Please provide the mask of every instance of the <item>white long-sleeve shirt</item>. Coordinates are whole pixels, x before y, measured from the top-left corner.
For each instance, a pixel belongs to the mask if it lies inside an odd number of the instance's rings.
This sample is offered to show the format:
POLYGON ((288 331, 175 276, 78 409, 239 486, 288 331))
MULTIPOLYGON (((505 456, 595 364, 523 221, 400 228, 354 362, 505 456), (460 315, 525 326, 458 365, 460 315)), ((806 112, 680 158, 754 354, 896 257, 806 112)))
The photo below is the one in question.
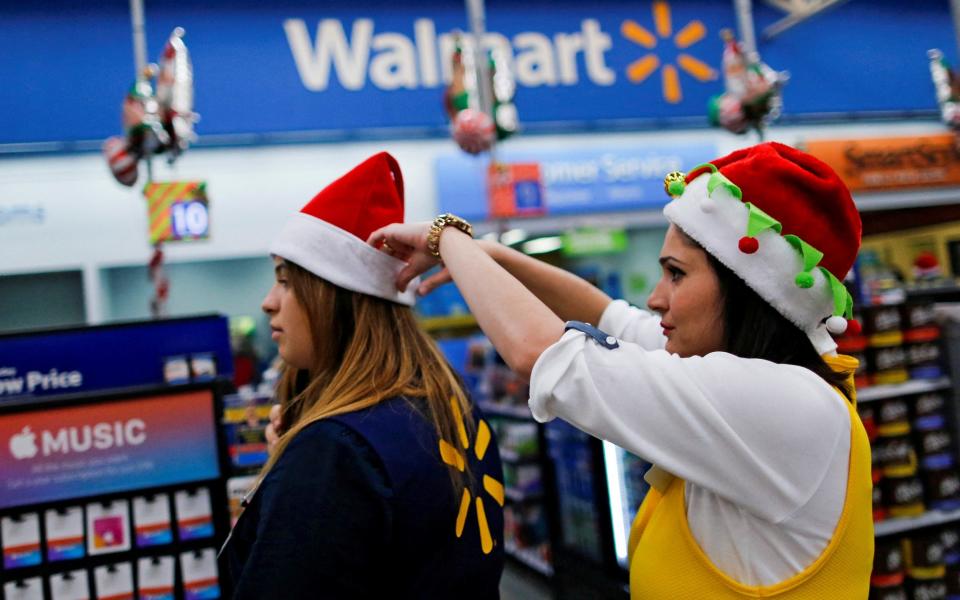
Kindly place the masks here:
POLYGON ((589 433, 624 448, 685 481, 687 519, 695 539, 716 567, 737 581, 749 585, 771 585, 788 578, 812 563, 827 545, 840 518, 845 497, 850 447, 850 417, 844 399, 827 383, 808 369, 717 352, 701 357, 683 358, 665 351, 659 317, 615 300, 605 310, 598 328, 620 340, 619 348, 608 349, 582 332, 571 330, 541 354, 531 374, 530 409, 541 423, 558 417, 589 433))

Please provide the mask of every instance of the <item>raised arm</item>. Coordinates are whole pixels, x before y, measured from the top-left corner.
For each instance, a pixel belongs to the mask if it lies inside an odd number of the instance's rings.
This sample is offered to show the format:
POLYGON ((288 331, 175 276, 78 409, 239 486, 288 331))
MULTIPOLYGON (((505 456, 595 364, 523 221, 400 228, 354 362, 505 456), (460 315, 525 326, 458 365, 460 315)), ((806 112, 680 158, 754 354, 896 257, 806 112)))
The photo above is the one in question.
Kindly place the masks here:
MULTIPOLYGON (((522 377, 529 378, 534 364, 545 349, 560 339, 563 332, 563 321, 542 301, 492 258, 471 237, 452 227, 446 227, 440 237, 439 249, 445 265, 479 324, 508 366, 522 377)), ((438 261, 427 249, 427 236, 430 223, 413 224, 393 224, 373 232, 367 242, 381 246, 385 241, 395 254, 407 261, 407 265, 397 274, 397 289, 405 289, 413 278, 436 265, 438 261)))
MULTIPOLYGON (((575 320, 594 324, 598 323, 602 314, 612 300, 608 295, 585 280, 567 271, 526 255, 500 243, 478 239, 477 244, 502 267, 512 275, 546 305, 563 321, 575 320)), ((424 295, 451 279, 448 268, 422 282, 418 292, 424 295)))

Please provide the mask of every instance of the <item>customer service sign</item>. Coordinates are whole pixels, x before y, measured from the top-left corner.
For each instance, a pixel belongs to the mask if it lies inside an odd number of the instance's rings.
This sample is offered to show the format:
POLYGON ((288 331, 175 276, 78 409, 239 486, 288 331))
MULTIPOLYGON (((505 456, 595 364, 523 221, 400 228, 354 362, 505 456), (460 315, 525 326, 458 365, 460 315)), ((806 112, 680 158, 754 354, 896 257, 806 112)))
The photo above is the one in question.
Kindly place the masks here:
MULTIPOLYGON (((458 32, 469 29, 463 3, 432 1, 402 3, 371 0, 309 3, 212 0, 206 3, 147 3, 150 56, 155 58, 173 27, 184 26, 193 61, 200 135, 251 133, 298 133, 310 131, 359 132, 366 136, 443 131, 446 125, 441 94, 451 78, 450 60, 458 32)), ((610 127, 635 122, 705 124, 708 97, 722 92, 720 30, 737 26, 732 3, 706 0, 652 0, 636 2, 488 1, 486 46, 504 56, 517 84, 516 105, 527 129, 610 127)), ((83 5, 56 0, 41 11, 27 3, 5 6, 0 28, 6 47, 0 70, 6 93, 0 97, 0 143, 102 138, 119 133, 119 105, 132 77, 129 16, 124 2, 83 5), (76 44, 76 31, 85 31, 84 44, 76 44)), ((784 95, 785 113, 815 115, 934 110, 935 102, 924 53, 931 47, 956 47, 947 3, 908 4, 894 0, 848 3, 795 26, 759 47, 767 64, 792 74, 784 95)), ((753 8, 758 31, 786 16, 785 11, 757 2, 753 8)))

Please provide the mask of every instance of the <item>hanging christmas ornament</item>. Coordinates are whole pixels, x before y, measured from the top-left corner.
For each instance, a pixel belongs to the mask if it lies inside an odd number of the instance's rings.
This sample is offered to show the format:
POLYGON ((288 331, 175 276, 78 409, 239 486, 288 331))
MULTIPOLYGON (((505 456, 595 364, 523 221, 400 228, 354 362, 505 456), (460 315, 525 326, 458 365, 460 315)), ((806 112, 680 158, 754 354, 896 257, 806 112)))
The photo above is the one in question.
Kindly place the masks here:
POLYGON ((157 77, 156 94, 161 113, 161 117, 164 128, 170 136, 168 161, 172 163, 196 138, 193 128, 194 123, 198 120, 198 115, 193 112, 193 73, 188 51, 183 41, 184 29, 178 26, 172 33, 165 46, 160 61, 159 72, 157 77))
POLYGON ((151 314, 155 319, 166 315, 166 304, 169 294, 169 280, 164 271, 163 266, 163 259, 164 257, 161 244, 154 245, 154 252, 148 264, 148 276, 154 287, 154 294, 150 301, 151 314))
POLYGON ((711 98, 708 105, 708 117, 712 125, 718 125, 736 134, 742 134, 751 128, 755 129, 762 139, 764 127, 779 117, 782 110, 782 89, 789 77, 788 73, 775 71, 761 61, 756 53, 745 53, 730 30, 723 30, 721 34, 724 41, 724 48, 722 62, 725 92, 711 98))
POLYGON ((960 132, 960 83, 956 74, 945 61, 943 54, 939 49, 930 49, 928 53, 930 70, 942 121, 953 130, 960 132))
POLYGON ((125 137, 115 136, 105 141, 101 149, 111 171, 119 183, 132 187, 138 178, 137 165, 141 159, 157 154, 168 153, 168 162, 173 163, 195 138, 193 125, 199 117, 192 111, 193 95, 192 69, 186 47, 183 42, 184 30, 178 27, 174 30, 165 46, 159 66, 151 64, 146 67, 141 77, 132 85, 124 99, 122 109, 122 123, 125 133, 125 137), (155 94, 153 83, 155 76, 157 81, 155 94))
POLYGON ((477 154, 489 150, 497 140, 503 140, 517 131, 519 127, 518 115, 513 100, 516 87, 512 74, 509 70, 507 61, 502 59, 497 52, 488 53, 488 68, 493 98, 491 115, 484 112, 480 99, 480 70, 474 59, 474 53, 466 45, 466 38, 458 35, 455 39, 455 48, 451 58, 451 82, 444 91, 444 106, 450 122, 451 135, 461 149, 471 154, 477 154))

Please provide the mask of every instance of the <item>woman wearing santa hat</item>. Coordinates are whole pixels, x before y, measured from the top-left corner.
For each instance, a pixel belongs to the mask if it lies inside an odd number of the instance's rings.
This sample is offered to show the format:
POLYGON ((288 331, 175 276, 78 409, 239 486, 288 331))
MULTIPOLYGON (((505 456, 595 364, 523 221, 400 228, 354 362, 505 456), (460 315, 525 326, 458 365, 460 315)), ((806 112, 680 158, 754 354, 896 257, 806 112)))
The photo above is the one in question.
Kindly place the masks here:
POLYGON ((451 276, 494 345, 513 370, 530 379, 530 408, 537 421, 559 418, 655 463, 647 477, 652 487, 633 524, 629 542, 631 597, 647 599, 691 600, 772 597, 784 599, 867 598, 873 551, 870 445, 855 409, 854 358, 836 355, 832 334, 846 330, 853 302, 841 282, 853 264, 860 244, 860 219, 848 190, 827 164, 783 144, 766 143, 732 153, 686 174, 670 173, 664 184, 672 199, 663 210, 670 224, 661 252, 662 276, 647 302, 651 313, 612 299, 579 278, 503 247, 474 241, 464 220, 443 214, 432 223, 391 225, 373 232, 367 241, 409 262, 397 279, 400 286, 442 260, 446 271, 420 285, 422 294, 451 276))
POLYGON ((373 156, 323 190, 289 221, 271 247, 277 280, 262 303, 286 368, 278 387, 283 431, 223 551, 237 599, 349 598, 496 599, 503 565, 503 477, 495 439, 433 341, 420 329, 411 310, 415 291, 397 290, 394 282, 405 263, 367 246, 364 240, 375 228, 403 219, 403 182, 398 163, 386 152, 373 156))

